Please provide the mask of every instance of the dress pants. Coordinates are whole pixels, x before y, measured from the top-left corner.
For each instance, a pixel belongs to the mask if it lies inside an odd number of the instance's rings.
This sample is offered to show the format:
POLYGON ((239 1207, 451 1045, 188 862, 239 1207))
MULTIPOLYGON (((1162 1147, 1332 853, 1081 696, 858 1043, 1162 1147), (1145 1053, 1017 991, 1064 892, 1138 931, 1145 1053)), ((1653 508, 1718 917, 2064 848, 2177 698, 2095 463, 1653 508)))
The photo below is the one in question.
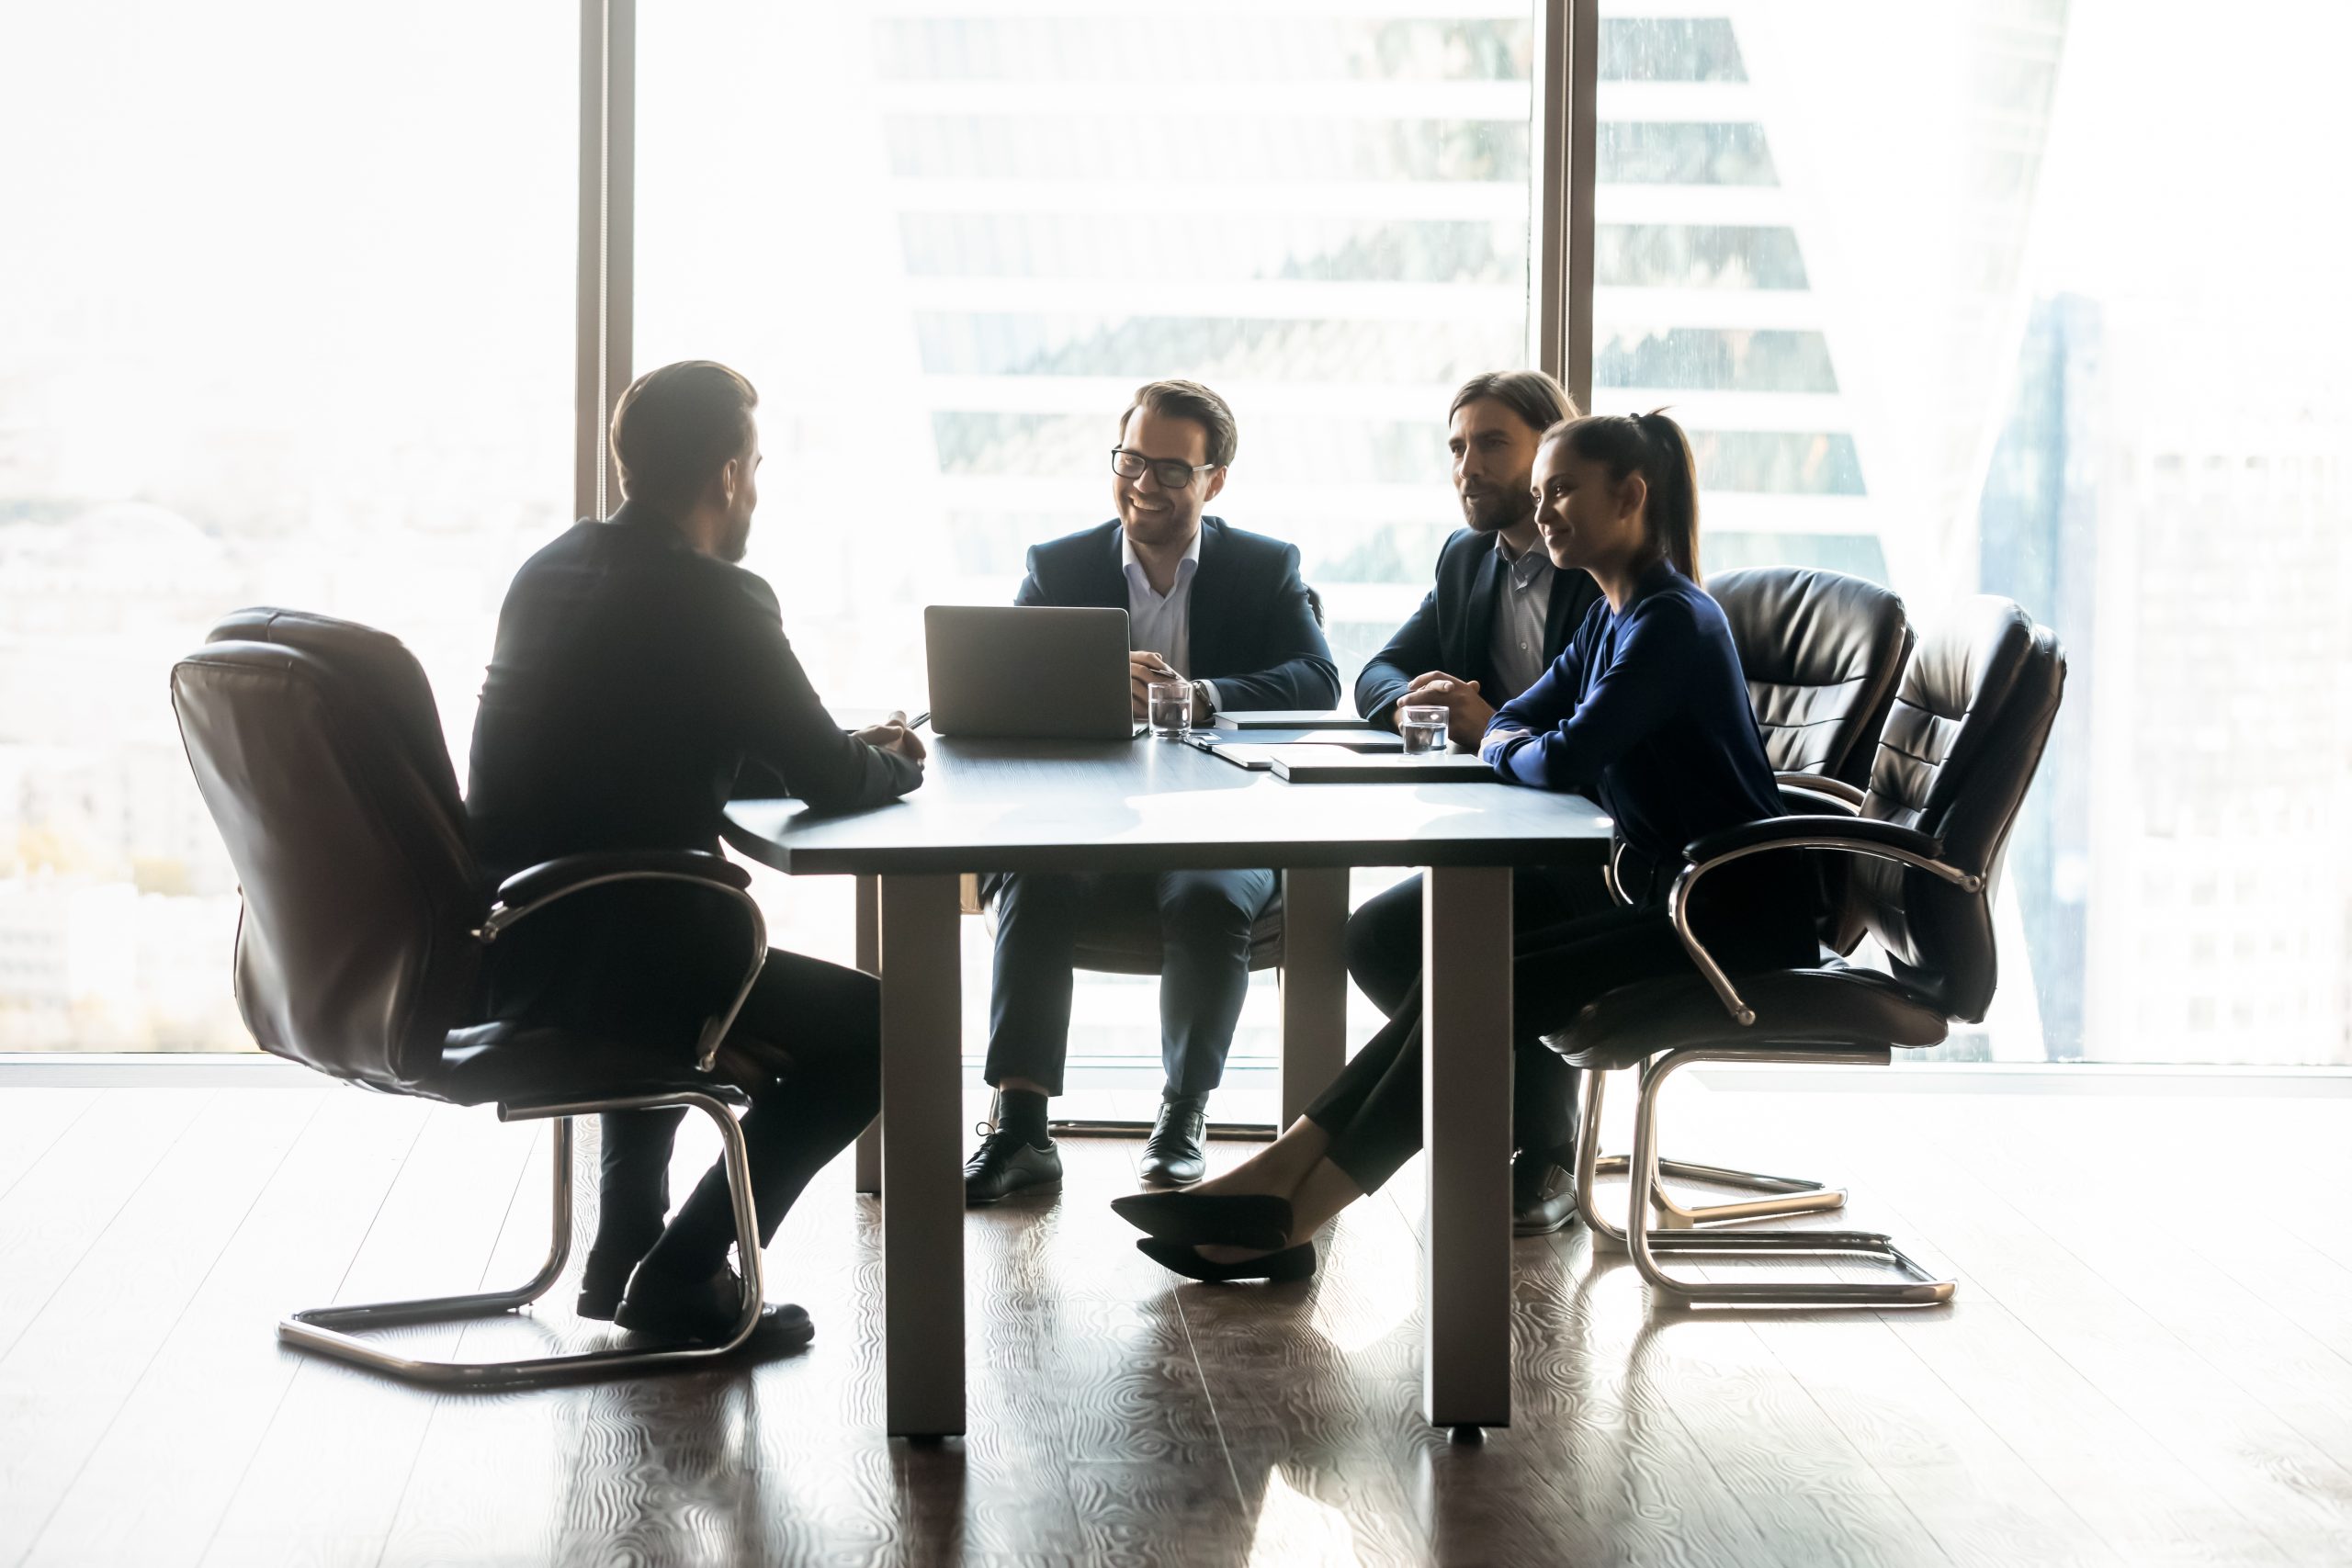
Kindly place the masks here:
MULTIPOLYGON (((1346 929, 1347 965, 1359 989, 1392 1020, 1408 1006, 1418 1014, 1423 938, 1423 878, 1417 874, 1365 901, 1351 917, 1346 929)), ((1514 1031, 1513 1130, 1515 1149, 1547 1155, 1563 1168, 1572 1165, 1578 1071, 1541 1043, 1539 1033, 1514 1031)), ((1517 871, 1513 879, 1513 928, 1515 934, 1540 931, 1616 908, 1596 866, 1577 868, 1527 867, 1517 871)))
MULTIPOLYGON (((740 1121, 747 1146, 760 1236, 764 1246, 811 1178, 858 1136, 879 1111, 879 983, 868 975, 786 951, 773 950, 729 1038, 755 1040, 790 1057, 790 1070, 756 1097, 740 1121)), ((697 1280, 717 1271, 736 1236, 723 1159, 707 1170, 667 1226, 669 1156, 684 1108, 604 1113, 597 1252, 620 1258, 643 1254, 650 1269, 669 1277, 697 1280)))
POLYGON ((989 879, 998 918, 985 1079, 992 1084, 1023 1077, 1061 1094, 1080 932, 1101 924, 1131 925, 1137 912, 1154 912, 1164 945, 1159 992, 1165 1092, 1170 1096, 1204 1095, 1218 1086, 1247 990, 1252 927, 1274 897, 1278 880, 1271 869, 1128 874, 1010 874, 989 879))
MULTIPOLYGON (((1514 1027, 1532 1040, 1566 1026, 1589 1001, 1635 980, 1697 973, 1658 900, 1621 908, 1518 934, 1513 947, 1514 1027)), ((1403 1005, 1304 1113, 1331 1137, 1327 1157, 1365 1192, 1374 1190, 1422 1147, 1422 1036, 1419 979, 1417 974, 1403 1005)), ((1793 870, 1775 854, 1718 871, 1693 897, 1692 926, 1729 973, 1811 965, 1821 953, 1814 924, 1816 898, 1811 865, 1793 870)))
MULTIPOLYGON (((656 1059, 691 1064, 706 1021, 731 998, 747 965, 746 927, 731 905, 695 887, 656 883, 575 897, 511 929, 492 950, 488 983, 491 1017, 525 1019, 642 1045, 656 1059)), ((808 1179, 864 1129, 879 1107, 879 983, 865 974, 788 952, 771 950, 729 1036, 757 1042, 790 1057, 790 1072, 759 1094, 742 1120, 762 1238, 770 1237, 808 1179)), ((711 1168, 666 1229, 670 1150, 685 1108, 603 1114, 599 1221, 594 1249, 601 1265, 621 1267, 658 1249, 663 1270, 706 1278, 719 1267, 735 1237, 723 1160, 711 1168)))

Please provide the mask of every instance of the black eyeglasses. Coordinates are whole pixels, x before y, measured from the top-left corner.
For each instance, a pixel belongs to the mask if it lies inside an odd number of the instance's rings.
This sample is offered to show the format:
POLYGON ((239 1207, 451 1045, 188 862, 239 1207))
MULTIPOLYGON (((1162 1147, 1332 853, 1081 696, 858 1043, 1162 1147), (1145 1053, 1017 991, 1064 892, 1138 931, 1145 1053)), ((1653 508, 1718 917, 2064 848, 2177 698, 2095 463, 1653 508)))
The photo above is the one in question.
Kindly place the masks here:
POLYGON ((1131 479, 1138 479, 1148 469, 1160 488, 1172 491, 1188 488, 1197 474, 1212 470, 1221 466, 1214 463, 1192 465, 1175 459, 1151 459, 1120 446, 1112 448, 1113 470, 1120 477, 1131 479))

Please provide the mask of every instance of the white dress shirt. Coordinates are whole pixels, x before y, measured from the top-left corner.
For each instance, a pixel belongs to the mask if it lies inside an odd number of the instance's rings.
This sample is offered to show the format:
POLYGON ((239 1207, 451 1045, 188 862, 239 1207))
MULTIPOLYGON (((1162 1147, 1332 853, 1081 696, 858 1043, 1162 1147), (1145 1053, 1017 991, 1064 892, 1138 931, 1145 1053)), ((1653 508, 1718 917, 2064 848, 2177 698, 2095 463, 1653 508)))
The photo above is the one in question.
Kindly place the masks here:
MULTIPOLYGON (((1121 534, 1122 565, 1127 585, 1131 649, 1157 653, 1187 680, 1191 680, 1189 625, 1192 584, 1199 568, 1203 532, 1198 527, 1178 567, 1174 581, 1168 594, 1160 595, 1153 590, 1146 570, 1123 529, 1121 534)), ((1213 709, 1218 703, 1213 684, 1199 681, 1213 709)))

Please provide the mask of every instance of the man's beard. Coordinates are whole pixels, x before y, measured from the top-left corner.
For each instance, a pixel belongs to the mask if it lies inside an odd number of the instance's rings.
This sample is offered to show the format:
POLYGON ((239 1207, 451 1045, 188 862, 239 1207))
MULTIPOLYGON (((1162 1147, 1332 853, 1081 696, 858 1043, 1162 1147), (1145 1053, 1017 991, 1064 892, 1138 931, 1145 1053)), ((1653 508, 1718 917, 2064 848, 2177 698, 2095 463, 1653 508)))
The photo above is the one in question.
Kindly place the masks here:
POLYGON ((1476 531, 1487 534, 1500 534, 1529 520, 1534 515, 1532 497, 1521 507, 1514 507, 1507 496, 1491 494, 1478 500, 1464 499, 1465 522, 1476 531))
POLYGON ((747 554, 751 520, 747 517, 739 525, 731 522, 720 543, 718 558, 727 564, 740 564, 747 554))

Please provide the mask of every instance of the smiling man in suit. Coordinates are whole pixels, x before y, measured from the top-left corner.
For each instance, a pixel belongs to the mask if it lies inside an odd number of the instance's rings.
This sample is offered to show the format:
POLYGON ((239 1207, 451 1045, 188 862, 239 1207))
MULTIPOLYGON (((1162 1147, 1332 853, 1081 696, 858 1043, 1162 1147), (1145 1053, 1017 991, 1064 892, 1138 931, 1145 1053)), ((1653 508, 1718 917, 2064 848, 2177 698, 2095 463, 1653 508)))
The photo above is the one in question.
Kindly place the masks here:
MULTIPOLYGON (((1555 568, 1538 536, 1530 479, 1541 432, 1578 411, 1564 388, 1541 371, 1510 371, 1476 376, 1456 392, 1448 413, 1452 473, 1466 525, 1448 537, 1438 558, 1435 585, 1419 608, 1356 679, 1355 702, 1360 716, 1393 729, 1400 705, 1445 706, 1451 740, 1475 750, 1496 709, 1533 684, 1564 648, 1600 593, 1589 573, 1555 568)), ((1522 1042, 1517 1053, 1515 1077, 1514 1227, 1521 1235, 1557 1231, 1571 1216, 1576 1070, 1539 1044, 1522 1042)), ((1351 919, 1347 932, 1350 972, 1361 989, 1391 1017, 1414 996, 1421 958, 1422 879, 1415 875, 1365 902, 1351 919)), ((1514 877, 1514 926, 1524 932, 1608 908, 1605 886, 1588 869, 1524 868, 1514 877)))
MULTIPOLYGON (((1222 709, 1328 709, 1339 701, 1340 685, 1294 546, 1232 527, 1204 510, 1221 492, 1238 442, 1232 412, 1215 391, 1192 381, 1162 380, 1142 386, 1122 417, 1111 461, 1115 520, 1032 548, 1016 604, 1122 608, 1130 615, 1130 677, 1137 718, 1150 681, 1178 678, 1190 682, 1195 725, 1222 709)), ((1156 918, 1163 946, 1160 993, 1164 1082, 1162 1101, 1141 1166, 1147 1182, 1179 1185, 1203 1177, 1206 1100, 1218 1083, 1248 984, 1251 930, 1276 893, 1271 869, 1128 875, 1004 874, 989 880, 999 912, 986 1079, 998 1089, 996 1122, 965 1168, 967 1201, 989 1203, 1017 1190, 1057 1186, 1062 1166, 1047 1128, 1047 1099, 1061 1092, 1079 934, 1129 917, 1156 918)))

